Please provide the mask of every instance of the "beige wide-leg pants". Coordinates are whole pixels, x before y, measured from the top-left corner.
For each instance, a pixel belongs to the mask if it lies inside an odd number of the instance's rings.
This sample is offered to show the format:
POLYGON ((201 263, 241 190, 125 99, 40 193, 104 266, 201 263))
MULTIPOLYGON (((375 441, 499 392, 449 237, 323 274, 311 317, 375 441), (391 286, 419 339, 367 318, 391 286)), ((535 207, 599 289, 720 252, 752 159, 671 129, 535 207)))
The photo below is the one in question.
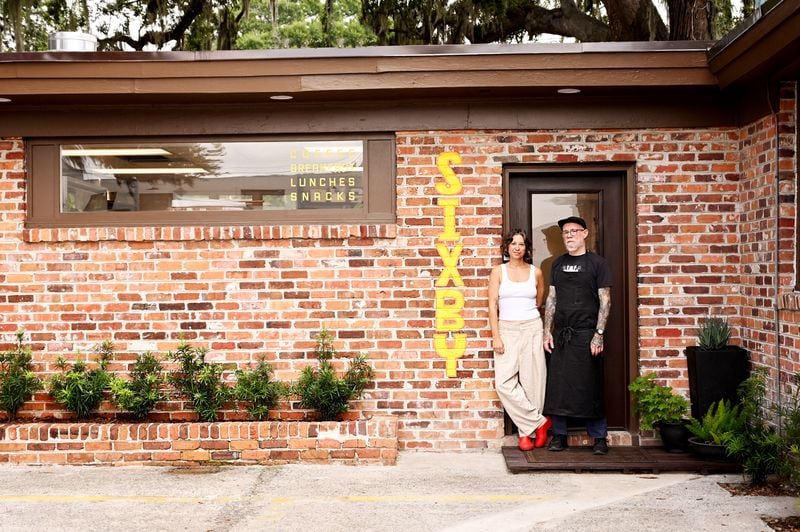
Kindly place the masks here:
POLYGON ((529 436, 546 421, 541 412, 545 398, 546 366, 543 344, 543 327, 541 317, 532 320, 518 321, 499 321, 499 333, 504 345, 504 354, 494 353, 495 379, 496 390, 504 408, 519 430, 519 434, 529 436))

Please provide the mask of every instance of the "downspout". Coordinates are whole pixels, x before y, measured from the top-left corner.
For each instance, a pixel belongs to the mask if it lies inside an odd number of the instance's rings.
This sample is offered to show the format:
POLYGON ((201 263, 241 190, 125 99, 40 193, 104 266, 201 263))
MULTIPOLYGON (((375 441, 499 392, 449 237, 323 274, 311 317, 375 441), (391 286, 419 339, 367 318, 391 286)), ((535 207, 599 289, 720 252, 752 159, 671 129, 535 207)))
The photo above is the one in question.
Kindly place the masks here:
POLYGON ((774 301, 775 361, 777 375, 776 390, 777 414, 777 428, 780 435, 782 431, 782 378, 780 332, 781 323, 780 314, 780 209, 780 128, 779 120, 780 106, 780 82, 768 83, 768 97, 770 109, 773 115, 775 128, 774 167, 775 191, 775 238, 774 261, 774 288, 775 292, 774 301), (773 91, 778 91, 774 98, 773 91))

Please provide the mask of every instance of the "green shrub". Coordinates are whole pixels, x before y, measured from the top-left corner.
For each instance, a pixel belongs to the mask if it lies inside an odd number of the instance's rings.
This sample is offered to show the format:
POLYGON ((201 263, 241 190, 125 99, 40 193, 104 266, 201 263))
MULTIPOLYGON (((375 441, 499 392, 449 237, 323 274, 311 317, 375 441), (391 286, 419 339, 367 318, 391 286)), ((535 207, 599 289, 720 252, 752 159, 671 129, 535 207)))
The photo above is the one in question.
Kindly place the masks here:
POLYGON ((659 422, 679 422, 685 418, 690 403, 683 395, 674 394, 671 386, 661 386, 655 382, 656 375, 652 373, 637 378, 628 387, 632 394, 635 404, 635 409, 641 418, 641 428, 651 431, 659 422))
POLYGON ((744 414, 739 405, 731 406, 730 401, 726 400, 722 400, 712 404, 701 420, 692 418, 688 424, 687 427, 690 432, 705 442, 722 445, 726 435, 730 433, 739 433, 743 430, 745 421, 744 414))
POLYGON ((348 369, 343 378, 338 377, 329 360, 337 354, 333 344, 333 339, 324 327, 317 337, 317 343, 315 352, 319 360, 319 369, 309 366, 304 368, 296 385, 292 388, 292 392, 300 396, 300 405, 304 408, 309 408, 318 412, 320 420, 326 421, 339 419, 349 408, 349 401, 360 397, 373 378, 373 370, 366 361, 366 355, 362 354, 351 360, 348 369))
POLYGON ((125 380, 118 378, 114 378, 111 383, 112 399, 120 410, 131 412, 137 418, 141 419, 146 417, 155 407, 158 402, 163 400, 167 397, 163 390, 164 380, 162 363, 152 353, 148 352, 138 356, 131 371, 131 380, 125 380))
POLYGON ((718 350, 726 347, 731 337, 732 331, 726 319, 718 317, 712 317, 708 316, 704 321, 698 333, 698 346, 700 350, 718 350))
POLYGON ((800 374, 795 374, 792 379, 794 390, 786 404, 776 407, 776 412, 780 416, 782 429, 781 434, 781 453, 778 473, 780 477, 795 486, 800 486, 800 374))
POLYGON ((743 471, 752 484, 762 484, 766 483, 768 476, 777 472, 780 464, 781 437, 765 418, 766 378, 766 370, 762 368, 753 371, 750 377, 743 382, 739 389, 743 414, 745 419, 744 430, 726 434, 723 439, 728 455, 736 458, 738 462, 742 464, 743 471))
POLYGON ((112 378, 107 369, 108 362, 113 358, 114 347, 112 341, 105 341, 95 348, 98 357, 96 361, 99 367, 89 370, 85 361, 77 361, 70 367, 63 358, 59 357, 56 365, 63 372, 52 377, 50 381, 50 393, 58 403, 81 418, 87 417, 91 411, 95 410, 102 401, 104 392, 109 388, 112 378))
POLYGON ((16 334, 17 345, 10 351, 0 354, 0 407, 8 413, 9 419, 14 419, 20 407, 32 397, 34 393, 43 387, 43 382, 33 373, 31 347, 23 345, 24 331, 20 330, 16 334))
POLYGON ((206 348, 195 348, 181 340, 175 353, 169 352, 167 357, 179 364, 179 369, 170 373, 168 380, 178 391, 192 403, 194 410, 202 421, 215 421, 218 417, 219 411, 232 396, 232 390, 222 380, 223 367, 221 364, 205 362, 206 348))
POLYGON ((254 419, 261 420, 267 418, 269 411, 275 407, 280 398, 287 393, 287 388, 284 383, 272 380, 274 369, 262 358, 256 367, 248 370, 236 370, 237 382, 234 388, 234 394, 237 400, 248 404, 247 408, 250 414, 254 419))

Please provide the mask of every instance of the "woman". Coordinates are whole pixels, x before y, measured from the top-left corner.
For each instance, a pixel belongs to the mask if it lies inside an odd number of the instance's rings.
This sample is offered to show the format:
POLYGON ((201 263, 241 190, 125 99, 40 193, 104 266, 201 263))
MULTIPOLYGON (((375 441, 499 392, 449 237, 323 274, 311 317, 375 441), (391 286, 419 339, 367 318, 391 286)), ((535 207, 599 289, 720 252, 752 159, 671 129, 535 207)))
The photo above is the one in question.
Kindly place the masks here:
POLYGON ((519 430, 519 448, 524 451, 545 445, 551 421, 541 414, 545 394, 546 368, 543 347, 543 331, 542 322, 538 308, 542 305, 544 285, 543 275, 540 269, 532 265, 531 243, 526 233, 516 228, 503 238, 501 251, 507 262, 493 268, 489 280, 489 318, 492 334, 492 345, 494 353, 496 390, 505 409, 519 430))

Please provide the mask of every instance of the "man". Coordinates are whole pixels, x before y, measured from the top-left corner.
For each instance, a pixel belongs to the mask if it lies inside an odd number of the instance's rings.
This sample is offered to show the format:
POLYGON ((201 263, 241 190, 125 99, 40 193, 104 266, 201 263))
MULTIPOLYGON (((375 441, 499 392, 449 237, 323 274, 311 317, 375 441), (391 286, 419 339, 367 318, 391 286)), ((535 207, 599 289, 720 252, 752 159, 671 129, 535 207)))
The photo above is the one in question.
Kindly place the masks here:
POLYGON ((587 224, 581 217, 572 216, 558 221, 567 252, 553 261, 549 292, 545 305, 544 330, 544 349, 552 354, 548 370, 544 414, 551 417, 553 437, 548 448, 551 452, 567 449, 567 418, 578 418, 585 423, 589 436, 594 438, 593 452, 598 455, 607 454, 607 425, 603 402, 603 339, 610 308, 611 275, 606 260, 595 253, 586 250, 587 224))

